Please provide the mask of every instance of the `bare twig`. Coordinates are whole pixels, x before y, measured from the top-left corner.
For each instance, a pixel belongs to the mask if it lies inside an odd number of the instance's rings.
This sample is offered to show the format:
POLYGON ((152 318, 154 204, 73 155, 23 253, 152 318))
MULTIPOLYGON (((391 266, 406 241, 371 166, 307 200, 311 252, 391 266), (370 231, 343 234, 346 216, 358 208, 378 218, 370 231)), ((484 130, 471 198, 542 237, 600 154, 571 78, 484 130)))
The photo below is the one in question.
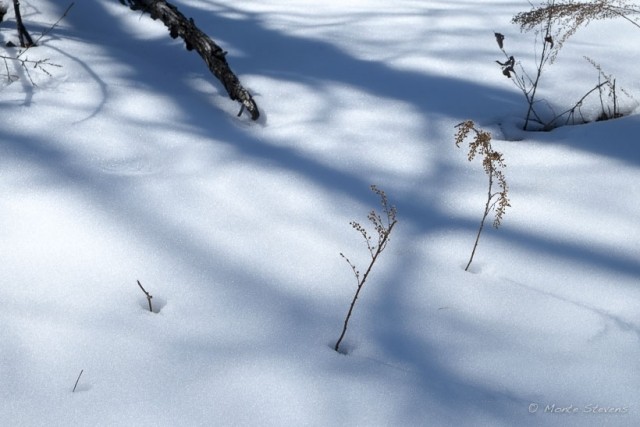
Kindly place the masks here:
POLYGON ((8 61, 14 61, 19 63, 28 79, 33 86, 37 86, 33 79, 29 70, 31 68, 37 69, 43 72, 47 75, 51 77, 51 74, 46 67, 61 67, 61 65, 49 62, 48 58, 37 60, 31 60, 24 55, 33 47, 37 46, 41 39, 55 28, 68 14, 71 9, 74 5, 73 1, 66 9, 59 19, 43 32, 34 43, 29 37, 30 42, 25 44, 24 48, 15 56, 0 55, 0 59, 2 59, 5 65, 7 79, 10 83, 19 77, 10 74, 8 66, 8 61))
POLYGON ((83 372, 83 370, 81 370, 78 376, 72 391, 72 393, 75 392, 77 386, 81 376, 83 372))
POLYGON ((383 211, 386 216, 386 221, 373 209, 368 216, 378 235, 378 239, 377 244, 373 243, 366 229, 357 222, 351 222, 351 226, 363 236, 370 254, 371 260, 367 269, 362 277, 354 264, 342 253, 340 254, 350 266, 353 272, 357 282, 357 288, 344 321, 341 334, 335 345, 334 350, 339 353, 340 345, 346 333, 349 321, 352 315, 356 302, 365 283, 376 261, 388 243, 391 232, 397 222, 396 217, 396 207, 389 205, 385 192, 372 185, 370 189, 380 197, 383 211))
POLYGON ((9 83, 11 83, 19 78, 18 76, 11 74, 8 65, 8 60, 12 60, 15 58, 4 57, 6 56, 0 56, 4 63, 6 72, 6 77, 9 83))
POLYGON ((46 67, 61 67, 61 65, 50 62, 48 58, 37 60, 31 60, 27 58, 23 59, 18 57, 13 57, 2 55, 0 55, 0 59, 4 60, 6 71, 6 76, 9 83, 20 78, 10 74, 8 66, 8 61, 18 62, 23 69, 29 81, 33 86, 37 86, 32 77, 31 76, 30 68, 37 69, 41 71, 51 78, 52 75, 46 67))
MULTIPOLYGON (((546 125, 545 124, 545 129, 551 129, 558 120, 565 115, 567 115, 567 118, 564 124, 568 124, 569 122, 575 115, 576 109, 579 113, 582 118, 582 114, 580 110, 585 100, 589 95, 597 90, 599 90, 604 86, 610 83, 606 81, 604 82, 600 82, 594 87, 587 92, 578 100, 574 106, 568 109, 557 115, 546 125)), ((604 112, 604 104, 602 108, 604 112)), ((584 122, 584 118, 581 120, 584 122)))
POLYGON ((153 297, 144 289, 139 280, 137 280, 137 283, 138 285, 145 294, 148 301, 149 309, 150 312, 153 312, 151 300, 153 297))
POLYGON ((33 46, 37 46, 41 39, 55 29, 58 25, 68 14, 71 9, 75 4, 73 1, 65 10, 56 22, 55 22, 44 31, 40 35, 32 45, 28 46, 22 51, 18 54, 16 58, 18 58, 24 54, 28 50, 33 46))

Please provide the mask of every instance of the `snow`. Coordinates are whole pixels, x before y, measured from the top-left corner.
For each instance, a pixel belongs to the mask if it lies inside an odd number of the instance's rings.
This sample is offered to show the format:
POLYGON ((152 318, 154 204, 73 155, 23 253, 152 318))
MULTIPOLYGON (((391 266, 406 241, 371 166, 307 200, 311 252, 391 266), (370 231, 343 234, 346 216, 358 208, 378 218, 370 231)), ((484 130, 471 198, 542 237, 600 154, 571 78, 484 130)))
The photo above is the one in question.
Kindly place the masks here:
MULTIPOLYGON (((257 123, 242 115, 196 54, 170 38, 161 23, 110 0, 77 1, 67 17, 28 54, 30 59, 50 58, 52 76, 31 69, 35 87, 14 63, 9 68, 20 80, 0 82, 0 257, 3 266, 0 281, 0 424, 9 426, 130 425, 140 426, 211 425, 449 425, 472 426, 553 425, 639 425, 638 390, 640 271, 640 151, 633 143, 640 130, 636 105, 627 99, 628 116, 618 120, 564 127, 545 133, 519 130, 526 109, 521 94, 500 72, 493 31, 500 31, 524 62, 533 60, 532 34, 521 34, 509 19, 530 5, 519 1, 324 1, 321 6, 295 0, 224 2, 209 0, 177 0, 173 2, 227 51, 230 65, 254 95, 263 115, 257 123), (468 163, 465 149, 454 146, 455 125, 467 118, 493 133, 493 147, 504 154, 511 203, 500 229, 485 228, 470 272, 464 272, 485 202, 486 177, 478 160, 468 163), (355 288, 353 273, 338 253, 343 252, 362 270, 368 261, 366 246, 348 222, 366 223, 367 212, 380 207, 370 185, 377 184, 398 208, 398 224, 358 299, 341 354, 332 351, 355 288), (152 314, 136 279, 154 296, 152 314)), ((578 31, 543 77, 540 96, 560 110, 596 84, 598 74, 581 56, 592 57, 636 98, 640 90, 634 68, 636 28, 621 21, 605 21, 578 31)), ((59 2, 22 0, 23 16, 34 36, 51 26, 69 5, 59 2)), ((2 41, 16 40, 15 28, 5 22, 0 29, 2 41)))

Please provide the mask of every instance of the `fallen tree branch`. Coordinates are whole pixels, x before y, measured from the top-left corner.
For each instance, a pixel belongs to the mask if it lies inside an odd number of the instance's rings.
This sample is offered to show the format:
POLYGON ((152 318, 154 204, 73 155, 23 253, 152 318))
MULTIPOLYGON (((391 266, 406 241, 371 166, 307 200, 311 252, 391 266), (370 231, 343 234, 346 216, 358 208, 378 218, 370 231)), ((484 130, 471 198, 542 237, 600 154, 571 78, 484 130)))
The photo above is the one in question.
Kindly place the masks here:
POLYGON ((168 29, 172 38, 180 37, 184 40, 187 50, 196 50, 207 65, 212 74, 222 83, 231 99, 241 103, 240 116, 245 108, 251 116, 251 120, 257 120, 260 114, 257 105, 250 94, 241 84, 237 77, 230 68, 225 57, 227 52, 221 48, 196 26, 192 18, 187 18, 173 5, 164 0, 118 0, 133 10, 140 10, 149 14, 153 20, 160 19, 168 29))

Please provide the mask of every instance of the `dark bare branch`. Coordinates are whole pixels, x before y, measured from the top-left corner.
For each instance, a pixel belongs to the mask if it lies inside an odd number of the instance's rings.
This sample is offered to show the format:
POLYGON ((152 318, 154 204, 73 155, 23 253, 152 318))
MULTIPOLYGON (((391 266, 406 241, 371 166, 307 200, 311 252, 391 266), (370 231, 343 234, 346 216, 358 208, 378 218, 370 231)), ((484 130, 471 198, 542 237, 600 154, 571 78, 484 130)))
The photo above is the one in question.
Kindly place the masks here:
POLYGON ((18 34, 20 46, 24 48, 28 48, 35 45, 29 33, 23 23, 20 10, 20 4, 19 0, 13 0, 14 10, 15 15, 18 34))

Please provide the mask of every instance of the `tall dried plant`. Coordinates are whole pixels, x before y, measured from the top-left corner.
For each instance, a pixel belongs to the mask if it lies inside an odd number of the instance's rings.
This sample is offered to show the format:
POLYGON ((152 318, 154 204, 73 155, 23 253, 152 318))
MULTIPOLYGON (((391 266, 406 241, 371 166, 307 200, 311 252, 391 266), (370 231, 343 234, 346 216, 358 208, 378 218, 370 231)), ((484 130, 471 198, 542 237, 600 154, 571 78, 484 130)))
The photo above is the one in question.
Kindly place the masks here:
POLYGON ((523 129, 528 130, 532 121, 538 123, 545 131, 554 128, 564 119, 564 124, 576 123, 576 115, 580 116, 581 122, 587 122, 580 110, 586 98, 597 91, 601 96, 606 88, 613 97, 614 108, 611 113, 606 112, 600 117, 613 118, 621 116, 617 105, 615 80, 600 72, 597 84, 589 90, 571 107, 558 114, 554 113, 552 107, 548 106, 552 113, 552 118, 547 117, 545 121, 538 109, 539 102, 537 95, 542 74, 545 67, 553 63, 567 40, 581 27, 586 26, 592 21, 608 19, 622 18, 640 29, 640 10, 634 2, 623 0, 596 0, 589 2, 584 2, 569 0, 562 1, 548 0, 538 6, 532 6, 531 10, 516 14, 511 21, 524 32, 534 32, 536 37, 536 45, 541 44, 541 49, 536 49, 535 72, 530 73, 511 55, 505 51, 505 36, 500 33, 494 33, 498 46, 508 60, 504 62, 498 61, 505 76, 509 77, 524 95, 528 106, 523 129))
POLYGON ((384 217, 374 210, 369 213, 368 218, 372 225, 377 235, 377 241, 374 242, 371 234, 359 223, 353 220, 350 224, 352 228, 359 232, 365 241, 370 257, 369 264, 363 276, 355 265, 342 253, 339 254, 349 265, 357 282, 357 287, 344 321, 342 331, 339 338, 334 347, 335 352, 340 352, 340 345, 344 338, 357 300, 364 285, 375 263, 389 242, 389 238, 393 228, 397 224, 396 215, 397 211, 395 206, 389 204, 387 197, 384 191, 372 185, 371 190, 379 196, 384 217))
POLYGON ((496 61, 502 68, 502 74, 511 79, 518 88, 523 94, 527 103, 527 111, 523 128, 524 130, 528 130, 530 122, 534 120, 540 124, 544 123, 542 118, 536 109, 537 97, 536 99, 538 89, 543 72, 546 66, 554 62, 561 46, 554 41, 557 35, 557 31, 554 27, 553 9, 550 9, 545 17, 536 27, 536 45, 539 41, 542 46, 540 50, 536 49, 535 68, 534 72, 530 73, 516 60, 514 56, 507 53, 504 44, 505 36, 500 33, 494 33, 497 42, 500 49, 508 60, 505 62, 496 61))
POLYGON ((477 156, 482 157, 482 165, 488 177, 488 185, 487 198, 484 209, 483 214, 470 257, 465 269, 467 271, 472 263, 486 219, 491 211, 495 211, 493 225, 496 229, 500 226, 507 207, 510 207, 508 195, 508 186, 504 175, 502 169, 506 167, 502 154, 492 148, 491 141, 491 134, 483 130, 477 129, 473 121, 468 120, 457 125, 458 130, 455 136, 455 143, 458 148, 465 141, 471 132, 473 132, 473 138, 469 143, 468 160, 471 161, 477 156), (496 183, 499 188, 496 192, 494 189, 496 183))

